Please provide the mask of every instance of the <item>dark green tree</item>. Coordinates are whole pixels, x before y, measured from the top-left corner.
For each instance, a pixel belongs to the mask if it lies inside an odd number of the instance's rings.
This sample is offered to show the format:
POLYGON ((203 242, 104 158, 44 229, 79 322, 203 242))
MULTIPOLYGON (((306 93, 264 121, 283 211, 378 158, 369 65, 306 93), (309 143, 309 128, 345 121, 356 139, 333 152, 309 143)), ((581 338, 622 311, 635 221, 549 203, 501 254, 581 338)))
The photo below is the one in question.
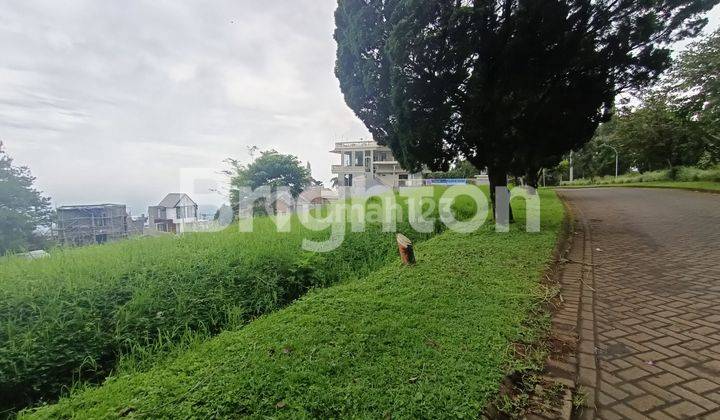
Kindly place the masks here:
POLYGON ((475 176, 480 174, 479 170, 467 160, 460 160, 455 162, 448 171, 434 172, 429 173, 424 176, 430 178, 448 178, 453 179, 468 178, 472 178, 475 176))
MULTIPOLYGON (((622 148, 618 143, 615 134, 617 130, 617 114, 609 121, 601 124, 598 128, 593 138, 581 148, 573 152, 573 163, 574 173, 576 178, 587 178, 592 179, 598 176, 613 175, 615 172, 615 154, 611 146, 620 152, 621 159, 619 161, 620 165, 619 172, 624 173, 630 168, 627 150, 622 148)), ((568 179, 569 165, 565 169, 566 179, 568 179)))
POLYGON ((700 119, 713 124, 720 124, 720 29, 712 34, 690 45, 686 50, 682 52, 669 75, 668 87, 674 103, 687 109, 700 119))
POLYGON ((45 244, 43 239, 35 233, 39 227, 50 227, 52 210, 49 198, 43 197, 41 193, 33 187, 35 179, 28 168, 24 166, 13 166, 13 159, 4 151, 2 142, 0 142, 0 255, 10 252, 23 251, 41 247, 45 244))
POLYGON ((303 167, 297 156, 281 154, 274 150, 260 151, 260 155, 252 163, 245 165, 234 159, 227 159, 232 168, 228 173, 231 177, 231 186, 230 199, 232 208, 236 213, 241 198, 239 188, 248 187, 254 190, 263 186, 269 186, 274 189, 278 187, 288 187, 292 195, 296 198, 304 189, 313 184, 313 180, 309 168, 303 167))
POLYGON ((703 125, 694 119, 683 109, 679 109, 667 103, 666 98, 662 96, 653 96, 646 99, 641 107, 630 111, 624 111, 619 114, 613 131, 610 135, 612 142, 616 144, 626 163, 642 172, 676 167, 682 165, 695 165, 707 148, 708 138, 703 125))
POLYGON ((444 170, 460 155, 478 168, 487 168, 492 187, 506 185, 507 174, 524 175, 532 185, 537 183, 539 168, 555 166, 566 152, 588 142, 600 122, 607 121, 617 92, 641 88, 655 80, 670 64, 668 43, 696 34, 706 22, 702 15, 719 0, 592 1, 588 0, 339 0, 336 13, 337 75, 347 102, 380 144, 387 144, 404 167, 415 171, 425 164, 433 170, 444 170))
POLYGON ((679 60, 675 63, 666 84, 666 92, 670 97, 673 104, 689 115, 692 120, 702 124, 706 134, 707 140, 706 148, 698 165, 705 166, 720 164, 720 29, 709 36, 693 44, 680 55, 679 60))
POLYGON ((608 145, 619 151, 621 173, 633 168, 641 172, 664 169, 684 165, 697 165, 707 150, 712 139, 707 130, 707 124, 700 121, 685 107, 674 104, 661 92, 656 92, 645 97, 641 105, 633 108, 621 108, 609 122, 601 124, 592 140, 574 153, 575 176, 589 178, 614 174, 615 167, 614 152, 608 145))

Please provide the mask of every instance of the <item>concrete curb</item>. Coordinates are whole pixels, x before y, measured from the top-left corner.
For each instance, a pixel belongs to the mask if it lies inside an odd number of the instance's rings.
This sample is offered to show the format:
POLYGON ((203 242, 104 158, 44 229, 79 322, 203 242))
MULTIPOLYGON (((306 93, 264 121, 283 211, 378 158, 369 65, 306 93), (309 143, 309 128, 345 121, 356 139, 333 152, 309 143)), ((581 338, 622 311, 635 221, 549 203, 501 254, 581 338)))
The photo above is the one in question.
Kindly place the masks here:
MULTIPOLYGON (((563 197, 560 191, 556 191, 565 208, 566 219, 565 236, 558 243, 561 248, 558 257, 558 266, 555 272, 555 280, 560 287, 558 301, 552 315, 552 327, 550 340, 555 350, 550 355, 546 363, 545 373, 548 380, 561 384, 565 387, 565 393, 559 418, 565 420, 572 418, 574 409, 573 396, 582 392, 579 381, 581 374, 587 374, 582 367, 583 360, 578 359, 578 348, 583 331, 583 314, 588 314, 583 309, 588 300, 585 276, 585 268, 582 263, 585 257, 586 238, 584 229, 579 229, 575 211, 563 197)), ((594 416, 594 398, 590 397, 591 401, 586 401, 586 405, 593 406, 592 413, 582 413, 586 416, 594 416)), ((588 332, 593 332, 592 327, 588 332)))
POLYGON ((562 199, 561 195, 557 194, 565 209, 565 215, 562 228, 553 255, 553 262, 543 275, 553 279, 552 283, 560 286, 560 293, 551 303, 552 326, 550 335, 547 339, 551 349, 542 378, 549 384, 556 384, 562 386, 562 396, 559 406, 553 407, 552 411, 529 414, 524 418, 528 420, 571 419, 573 414, 573 397, 577 390, 577 362, 575 354, 579 337, 577 332, 580 303, 580 291, 576 282, 570 288, 565 280, 568 269, 566 262, 576 240, 575 217, 566 200, 562 199))

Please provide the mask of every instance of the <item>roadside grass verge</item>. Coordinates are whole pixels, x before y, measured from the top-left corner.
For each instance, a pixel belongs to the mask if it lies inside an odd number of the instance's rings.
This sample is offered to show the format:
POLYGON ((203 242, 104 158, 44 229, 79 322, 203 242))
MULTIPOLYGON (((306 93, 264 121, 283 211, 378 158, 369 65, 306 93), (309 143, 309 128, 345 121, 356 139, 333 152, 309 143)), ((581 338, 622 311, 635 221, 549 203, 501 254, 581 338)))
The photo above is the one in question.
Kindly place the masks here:
MULTIPOLYGON (((148 363, 142 360, 145 355, 153 362, 157 355, 178 342, 195 340, 195 335, 212 336, 227 328, 237 328, 256 317, 283 307, 309 290, 361 277, 382 266, 396 253, 395 234, 383 231, 380 220, 368 222, 364 232, 353 232, 349 226, 344 228, 345 239, 339 248, 326 254, 301 250, 302 239, 324 240, 330 236, 330 232, 306 229, 294 216, 290 233, 277 232, 271 218, 256 218, 254 232, 240 233, 235 227, 219 233, 189 234, 178 237, 144 238, 105 245, 54 251, 48 258, 30 261, 10 257, 0 261, 0 412, 52 401, 75 385, 86 382, 97 383, 112 373, 121 358, 131 370, 144 369, 148 363)), ((439 223, 432 232, 418 233, 410 229, 401 200, 398 225, 413 241, 422 242, 441 230, 439 223)), ((460 198, 453 207, 460 216, 473 214, 474 203, 460 198)), ((436 200, 443 189, 436 189, 436 200)))
POLYGON ((513 349, 516 343, 535 343, 547 328, 549 320, 536 314, 545 293, 538 280, 546 268, 562 226, 563 208, 553 191, 542 189, 542 230, 538 233, 524 232, 524 204, 520 199, 512 201, 517 220, 508 233, 496 233, 490 224, 469 235, 448 231, 416 246, 417 265, 405 267, 395 258, 364 278, 313 291, 283 309, 261 317, 235 331, 226 331, 207 341, 197 343, 175 357, 165 359, 148 371, 112 377, 101 387, 79 390, 55 405, 21 413, 21 416, 44 418, 100 418, 130 415, 154 418, 280 417, 291 418, 318 417, 478 417, 497 393, 504 377, 511 372, 539 367, 536 362, 517 358, 513 349))
POLYGON ((590 179, 578 179, 571 182, 566 181, 561 183, 561 187, 604 186, 619 186, 675 188, 710 191, 720 190, 720 167, 716 167, 707 169, 701 169, 694 167, 682 167, 635 174, 625 174, 617 177, 611 176, 598 177, 590 179))
POLYGON ((669 188, 691 190, 695 191, 716 192, 720 192, 720 182, 693 182, 671 181, 658 181, 656 182, 639 182, 617 183, 591 184, 579 184, 563 185, 557 188, 586 188, 609 187, 630 187, 653 188, 669 188))

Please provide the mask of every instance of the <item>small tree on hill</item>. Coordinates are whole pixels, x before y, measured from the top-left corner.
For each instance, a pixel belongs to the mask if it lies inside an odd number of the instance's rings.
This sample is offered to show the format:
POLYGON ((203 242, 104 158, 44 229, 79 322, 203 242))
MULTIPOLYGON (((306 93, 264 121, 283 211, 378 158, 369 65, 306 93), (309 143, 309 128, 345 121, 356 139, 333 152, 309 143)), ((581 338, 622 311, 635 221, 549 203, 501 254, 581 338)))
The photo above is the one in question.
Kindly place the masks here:
POLYGON ((52 211, 49 198, 42 196, 40 192, 33 187, 35 179, 31 174, 29 168, 22 166, 13 166, 13 159, 8 156, 0 141, 0 255, 4 254, 9 251, 21 251, 41 247, 45 241, 35 233, 38 228, 50 226, 52 211))
POLYGON ((254 190, 263 186, 269 186, 274 189, 278 187, 288 187, 292 195, 296 198, 304 189, 313 184, 313 180, 309 168, 303 166, 296 156, 281 154, 274 150, 260 151, 260 156, 248 165, 244 165, 233 159, 228 160, 233 169, 228 173, 231 177, 231 188, 230 197, 232 209, 237 212, 240 200, 239 187, 248 187, 254 190))

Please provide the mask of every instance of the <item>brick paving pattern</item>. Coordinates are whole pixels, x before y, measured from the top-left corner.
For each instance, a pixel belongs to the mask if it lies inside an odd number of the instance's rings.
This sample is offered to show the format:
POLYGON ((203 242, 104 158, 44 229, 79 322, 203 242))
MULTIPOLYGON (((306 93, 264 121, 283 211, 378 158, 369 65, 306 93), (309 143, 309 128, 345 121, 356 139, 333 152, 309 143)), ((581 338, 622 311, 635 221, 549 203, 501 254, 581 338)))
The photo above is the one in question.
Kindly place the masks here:
POLYGON ((569 357, 578 387, 587 397, 581 418, 630 419, 670 419, 693 418, 720 419, 720 195, 661 189, 601 188, 559 191, 574 213, 577 229, 563 274, 563 292, 571 302, 578 299, 576 325, 571 325, 569 312, 554 316, 555 331, 565 329, 579 338, 576 357, 569 357))

